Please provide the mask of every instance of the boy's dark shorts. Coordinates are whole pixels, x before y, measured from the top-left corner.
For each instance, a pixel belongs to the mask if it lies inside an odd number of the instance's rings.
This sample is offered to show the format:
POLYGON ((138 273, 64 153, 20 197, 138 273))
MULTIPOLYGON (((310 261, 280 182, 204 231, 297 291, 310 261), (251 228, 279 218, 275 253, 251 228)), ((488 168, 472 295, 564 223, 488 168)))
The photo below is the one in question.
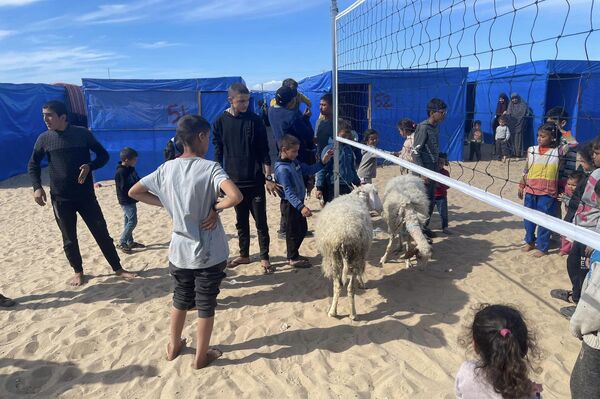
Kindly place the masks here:
POLYGON ((227 276, 224 272, 226 265, 225 261, 214 266, 203 269, 183 269, 175 266, 169 262, 169 272, 172 277, 174 285, 173 302, 173 306, 177 309, 186 311, 196 307, 200 318, 209 318, 214 316, 217 303, 216 298, 219 293, 220 282, 227 276))

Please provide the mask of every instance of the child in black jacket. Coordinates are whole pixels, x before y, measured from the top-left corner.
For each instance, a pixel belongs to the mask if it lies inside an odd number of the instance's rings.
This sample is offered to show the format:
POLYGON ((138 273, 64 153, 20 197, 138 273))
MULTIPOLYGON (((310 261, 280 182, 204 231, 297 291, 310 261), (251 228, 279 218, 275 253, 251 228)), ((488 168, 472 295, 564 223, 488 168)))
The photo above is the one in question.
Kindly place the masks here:
POLYGON ((137 224, 137 208, 136 204, 138 201, 128 196, 128 192, 140 179, 135 169, 138 157, 138 153, 132 148, 126 147, 121 150, 120 155, 121 161, 118 163, 115 175, 115 182, 118 201, 124 212, 124 230, 116 247, 129 254, 133 248, 144 248, 144 245, 134 241, 132 233, 137 224))

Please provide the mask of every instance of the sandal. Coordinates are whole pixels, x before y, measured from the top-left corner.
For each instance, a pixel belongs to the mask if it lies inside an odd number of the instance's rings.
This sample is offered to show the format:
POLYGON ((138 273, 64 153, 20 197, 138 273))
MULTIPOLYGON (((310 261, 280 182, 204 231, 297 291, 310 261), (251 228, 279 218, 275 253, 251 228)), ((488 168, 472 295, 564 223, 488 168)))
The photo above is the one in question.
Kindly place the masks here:
POLYGON ((560 311, 561 315, 568 319, 572 319, 571 318, 575 312, 576 308, 576 306, 567 306, 569 307, 564 307, 560 309, 560 311))
POLYGON ((560 289, 555 289, 551 290, 550 294, 552 298, 559 299, 569 303, 574 303, 573 299, 572 298, 572 291, 568 290, 560 289))
POLYGON ((227 264, 227 268, 234 268, 238 266, 243 265, 249 264, 251 263, 249 259, 246 261, 241 259, 244 259, 239 257, 234 259, 227 264))
POLYGON ((266 275, 272 274, 276 271, 276 267, 274 265, 270 264, 267 266, 265 266, 261 261, 261 266, 263 269, 263 274, 266 275))

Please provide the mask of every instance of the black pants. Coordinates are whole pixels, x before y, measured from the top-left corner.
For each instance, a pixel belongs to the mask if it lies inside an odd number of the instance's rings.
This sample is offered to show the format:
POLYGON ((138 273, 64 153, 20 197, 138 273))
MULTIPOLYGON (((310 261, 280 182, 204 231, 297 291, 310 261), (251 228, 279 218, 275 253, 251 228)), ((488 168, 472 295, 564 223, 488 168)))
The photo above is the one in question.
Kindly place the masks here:
POLYGON ((476 160, 479 161, 481 160, 481 143, 475 142, 470 142, 469 149, 470 154, 469 155, 469 161, 472 161, 474 156, 475 156, 476 160))
MULTIPOLYGON (((324 187, 323 199, 324 197, 324 202, 327 203, 331 202, 335 197, 334 196, 334 186, 333 184, 329 184, 324 187)), ((339 188, 340 192, 339 190, 340 195, 343 195, 348 194, 352 192, 352 187, 349 186, 345 184, 340 183, 339 188)))
POLYGON ((427 193, 427 195, 429 202, 428 217, 425 223, 424 228, 428 228, 430 220, 434 210, 435 206, 435 195, 436 181, 429 179, 425 186, 427 193))
POLYGON ((220 287, 221 281, 227 276, 224 272, 226 265, 226 261, 211 267, 202 269, 189 269, 179 268, 169 262, 169 272, 172 278, 174 284, 173 301, 173 308, 186 311, 196 306, 199 318, 209 318, 214 316, 217 303, 216 297, 220 292, 220 287))
POLYGON ((307 222, 306 218, 302 216, 301 212, 296 209, 286 200, 282 200, 280 204, 281 216, 285 222, 286 228, 285 232, 286 234, 287 260, 297 260, 299 257, 299 249, 307 233, 307 222))
POLYGON ((244 197, 242 202, 235 206, 236 218, 236 227, 238 234, 240 252, 240 257, 249 257, 250 239, 250 231, 249 216, 251 214, 255 221, 260 250, 260 260, 269 260, 269 246, 270 240, 267 221, 266 206, 266 197, 264 185, 259 187, 253 187, 239 188, 244 197))
POLYGON ((583 283, 589 270, 585 264, 585 245, 578 242, 573 242, 572 248, 567 258, 567 269, 569 277, 572 283, 572 297, 574 302, 578 302, 580 298, 583 283))
POLYGON ((112 239, 109 234, 106 223, 96 197, 79 201, 62 201, 52 200, 55 219, 62 234, 64 251, 71 266, 77 274, 83 272, 82 259, 78 243, 77 234, 77 212, 81 216, 97 243, 106 259, 114 271, 120 271, 122 267, 112 239))
POLYGON ((579 399, 600 398, 600 384, 598 383, 600 376, 600 350, 591 347, 582 341, 582 347, 571 374, 570 385, 571 395, 572 399, 579 399))

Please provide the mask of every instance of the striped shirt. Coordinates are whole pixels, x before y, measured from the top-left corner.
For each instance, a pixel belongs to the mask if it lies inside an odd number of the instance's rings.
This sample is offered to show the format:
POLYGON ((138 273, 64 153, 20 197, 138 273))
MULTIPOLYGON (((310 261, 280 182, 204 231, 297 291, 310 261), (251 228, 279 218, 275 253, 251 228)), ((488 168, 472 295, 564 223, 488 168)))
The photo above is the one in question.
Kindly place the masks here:
POLYGON ((524 173, 526 176, 526 184, 524 192, 535 195, 548 195, 556 198, 558 194, 558 184, 559 172, 561 165, 561 158, 564 154, 563 147, 558 147, 554 148, 548 147, 533 146, 528 148, 527 153, 527 164, 524 173))

